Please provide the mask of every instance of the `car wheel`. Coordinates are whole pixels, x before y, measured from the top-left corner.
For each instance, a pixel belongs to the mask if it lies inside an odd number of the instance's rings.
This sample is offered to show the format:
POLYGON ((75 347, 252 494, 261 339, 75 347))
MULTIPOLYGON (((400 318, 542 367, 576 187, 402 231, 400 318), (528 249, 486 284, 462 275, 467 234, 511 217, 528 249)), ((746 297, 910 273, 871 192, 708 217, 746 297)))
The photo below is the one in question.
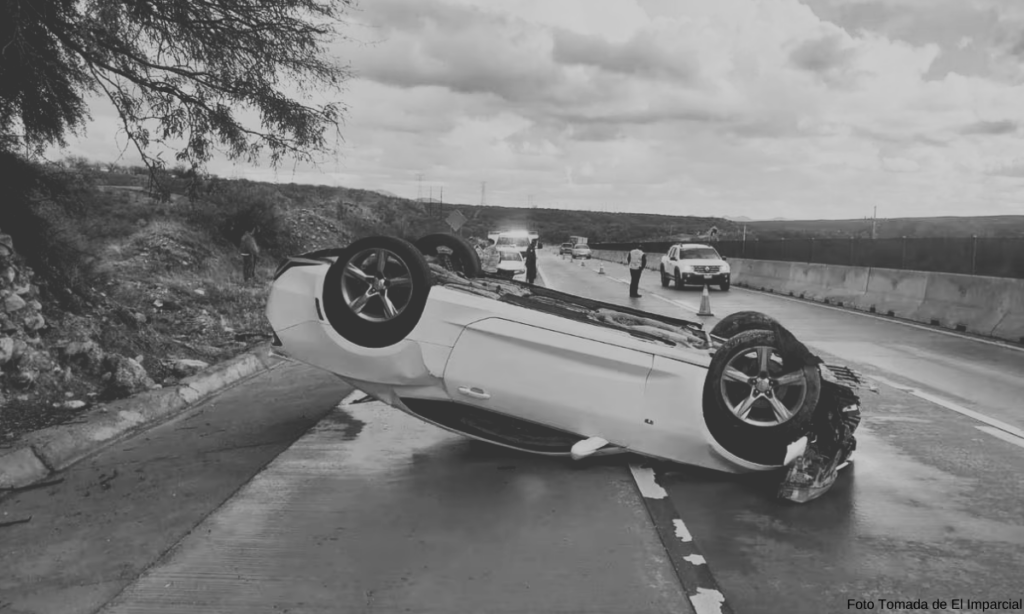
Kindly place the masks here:
POLYGON ((674 282, 675 288, 679 289, 683 289, 684 285, 680 274, 678 269, 675 269, 674 276, 674 282))
POLYGON ((740 311, 727 316, 717 323, 709 333, 713 336, 728 339, 733 337, 740 333, 752 330, 774 330, 779 325, 778 321, 763 313, 755 311, 740 311))
POLYGON ((354 242, 342 252, 326 273, 323 292, 323 308, 329 323, 340 336, 359 346, 373 348, 387 347, 403 340, 417 325, 425 307, 432 283, 432 276, 424 255, 412 244, 396 237, 368 237, 354 242))
POLYGON ((415 242, 415 246, 423 255, 437 258, 439 264, 447 269, 469 278, 479 277, 482 273, 482 267, 479 255, 469 242, 463 238, 449 233, 437 233, 424 236, 415 242))
POLYGON ((782 466, 786 453, 787 446, 805 434, 821 393, 820 372, 793 353, 784 356, 778 332, 766 330, 748 330, 732 337, 714 354, 706 378, 703 399, 703 412, 708 431, 721 446, 741 459, 762 465, 782 466))
POLYGON ((662 287, 668 287, 670 282, 669 278, 666 274, 663 265, 660 270, 661 283, 662 287))
POLYGON ((723 291, 729 291, 729 290, 731 286, 730 282, 724 282, 720 284, 720 289, 723 291))

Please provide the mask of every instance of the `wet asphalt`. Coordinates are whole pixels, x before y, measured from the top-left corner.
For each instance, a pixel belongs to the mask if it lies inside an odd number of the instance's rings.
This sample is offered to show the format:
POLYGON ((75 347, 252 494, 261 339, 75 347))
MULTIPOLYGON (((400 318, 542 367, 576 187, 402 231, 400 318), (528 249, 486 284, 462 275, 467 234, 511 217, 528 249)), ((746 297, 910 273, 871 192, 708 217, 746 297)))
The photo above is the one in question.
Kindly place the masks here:
MULTIPOLYGON (((467 440, 375 403, 338 404, 352 392, 334 377, 293 362, 250 380, 156 430, 119 443, 63 473, 63 483, 0 500, 3 513, 33 517, 28 523, 0 529, 0 613, 188 612, 693 612, 675 574, 655 527, 627 467, 630 457, 611 457, 580 463, 524 455, 467 440)), ((737 477, 658 464, 656 478, 685 522, 734 613, 859 611, 848 600, 874 601, 874 611, 900 611, 879 600, 947 600, 945 611, 979 611, 953 607, 952 599, 1021 599, 1024 564, 1024 451, 1012 437, 993 436, 988 424, 886 385, 864 395, 865 417, 854 462, 827 496, 803 506, 778 502, 765 476, 737 477)), ((1020 355, 997 347, 733 288, 729 293, 711 292, 715 315, 753 308, 772 314, 817 349, 837 355, 846 362, 1020 427, 1019 404, 998 405, 1020 390, 1020 355), (959 376, 934 377, 922 352, 937 356, 959 376)), ((573 265, 545 252, 540 261, 543 282, 556 289, 695 320, 701 292, 660 288, 656 275, 645 273, 641 299, 628 299, 625 268, 606 264, 607 276, 596 275, 597 261, 573 265)))
MULTIPOLYGON (((966 607, 966 601, 1024 599, 1024 440, 923 397, 884 384, 862 395, 864 417, 853 462, 826 497, 801 506, 774 501, 771 485, 759 476, 731 478, 678 466, 661 466, 657 475, 704 555, 731 607, 737 612, 853 612, 873 601, 874 611, 923 611, 899 608, 897 601, 927 601, 927 611, 983 611, 966 607)), ((708 297, 714 317, 698 317, 702 290, 662 288, 657 272, 645 271, 638 300, 628 298, 628 271, 621 265, 591 261, 571 263, 549 253, 540 260, 546 281, 556 289, 713 325, 720 317, 749 308, 774 316, 823 356, 916 390, 1018 428, 1024 425, 1024 352, 734 287, 727 292, 712 288, 708 297)), ((1020 611, 991 607, 986 611, 1020 611)))

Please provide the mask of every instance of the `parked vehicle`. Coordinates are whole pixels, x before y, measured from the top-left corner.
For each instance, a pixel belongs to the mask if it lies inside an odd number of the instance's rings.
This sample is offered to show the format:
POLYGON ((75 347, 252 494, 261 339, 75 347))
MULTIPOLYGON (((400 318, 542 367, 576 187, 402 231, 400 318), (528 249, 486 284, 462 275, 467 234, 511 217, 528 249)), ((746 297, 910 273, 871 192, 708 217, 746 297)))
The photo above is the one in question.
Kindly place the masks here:
POLYGON ((526 275, 527 271, 525 259, 519 251, 514 249, 500 249, 499 253, 498 274, 505 278, 512 279, 519 281, 526 281, 526 275))
POLYGON ((661 260, 660 269, 661 285, 666 288, 673 280, 676 288, 682 288, 687 285, 718 285, 724 292, 731 288, 731 270, 727 261, 713 247, 703 244, 678 244, 671 247, 661 260))
POLYGON ((845 368, 824 364, 779 323, 762 314, 746 312, 727 317, 708 334, 702 324, 654 314, 490 276, 482 278, 477 253, 460 236, 430 235, 414 245, 395 237, 368 237, 338 249, 322 250, 287 259, 275 273, 266 312, 273 330, 273 346, 294 359, 334 373, 369 395, 422 420, 455 433, 526 452, 573 459, 626 452, 733 473, 789 468, 779 496, 801 502, 828 491, 856 444, 852 434, 860 416, 857 375, 845 368))
POLYGON ((585 244, 577 244, 573 246, 571 253, 573 259, 582 258, 588 259, 588 260, 592 258, 592 253, 589 247, 585 244))
POLYGON ((559 250, 559 255, 567 254, 571 255, 573 251, 573 243, 562 243, 559 250))

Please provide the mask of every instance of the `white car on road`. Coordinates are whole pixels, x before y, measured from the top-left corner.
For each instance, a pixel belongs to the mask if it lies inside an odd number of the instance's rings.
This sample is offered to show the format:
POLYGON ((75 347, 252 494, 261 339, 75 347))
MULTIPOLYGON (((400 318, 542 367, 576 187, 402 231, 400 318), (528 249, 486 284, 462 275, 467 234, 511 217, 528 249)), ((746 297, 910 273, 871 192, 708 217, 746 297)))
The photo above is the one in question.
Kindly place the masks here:
POLYGON ((516 249, 501 249, 499 252, 498 274, 518 281, 526 281, 526 263, 523 254, 516 249))
POLYGON ((731 270, 727 261, 712 246, 701 244, 678 244, 672 246, 661 259, 660 272, 661 283, 664 288, 674 281, 675 287, 682 288, 687 285, 717 285, 724 291, 729 290, 731 285, 731 270))
POLYGON ((479 256, 461 237, 439 233, 412 243, 393 237, 369 237, 342 248, 315 252, 287 259, 275 273, 266 311, 278 350, 300 361, 332 372, 371 396, 441 428, 506 447, 539 454, 579 459, 596 454, 627 452, 729 472, 767 471, 790 465, 786 498, 805 501, 828 489, 855 444, 852 435, 860 416, 857 376, 843 367, 826 366, 775 320, 750 311, 725 318, 708 334, 702 325, 481 274, 479 256))
POLYGON ((572 259, 582 258, 587 259, 592 259, 592 252, 588 245, 584 244, 578 244, 573 247, 571 252, 572 256, 572 259))

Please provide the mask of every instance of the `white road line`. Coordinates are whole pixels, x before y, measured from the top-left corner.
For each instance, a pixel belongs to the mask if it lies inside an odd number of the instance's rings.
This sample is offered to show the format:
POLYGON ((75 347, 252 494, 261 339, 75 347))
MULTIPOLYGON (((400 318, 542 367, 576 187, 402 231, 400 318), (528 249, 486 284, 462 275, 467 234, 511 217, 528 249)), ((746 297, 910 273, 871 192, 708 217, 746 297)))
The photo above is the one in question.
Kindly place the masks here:
POLYGON ((867 313, 861 311, 821 304, 813 301, 752 290, 734 286, 734 288, 747 292, 771 296, 780 299, 832 310, 899 325, 980 343, 1024 353, 1024 347, 1015 346, 991 340, 964 335, 958 333, 880 316, 875 314, 867 313))
POLYGON ((977 429, 987 433, 1009 443, 1013 444, 1024 449, 1024 438, 1017 437, 995 428, 984 426, 976 426, 977 429))
POLYGON ((690 601, 694 607, 696 614, 721 614, 721 607, 725 600, 723 595, 719 591, 711 589, 699 588, 697 594, 690 597, 690 601))
POLYGON ((681 519, 677 518, 672 520, 675 530, 675 534, 682 542, 687 543, 692 541, 692 537, 684 523, 681 519))
POLYGON ((984 423, 1008 434, 1024 440, 1024 430, 1018 428, 957 404, 947 399, 933 395, 912 387, 901 384, 880 376, 869 376, 870 378, 894 388, 901 390, 945 408, 984 423))
POLYGON ((641 493, 645 498, 654 499, 663 499, 667 497, 667 493, 656 481, 653 469, 646 467, 641 467, 631 463, 630 470, 641 493))
POLYGON ((705 565, 706 561, 704 557, 697 554, 693 554, 682 558, 693 565, 705 565))
POLYGON ((660 295, 654 294, 650 294, 654 297, 674 305, 682 307, 690 311, 695 313, 699 312, 699 308, 696 308, 689 305, 680 301, 666 298, 660 295))

